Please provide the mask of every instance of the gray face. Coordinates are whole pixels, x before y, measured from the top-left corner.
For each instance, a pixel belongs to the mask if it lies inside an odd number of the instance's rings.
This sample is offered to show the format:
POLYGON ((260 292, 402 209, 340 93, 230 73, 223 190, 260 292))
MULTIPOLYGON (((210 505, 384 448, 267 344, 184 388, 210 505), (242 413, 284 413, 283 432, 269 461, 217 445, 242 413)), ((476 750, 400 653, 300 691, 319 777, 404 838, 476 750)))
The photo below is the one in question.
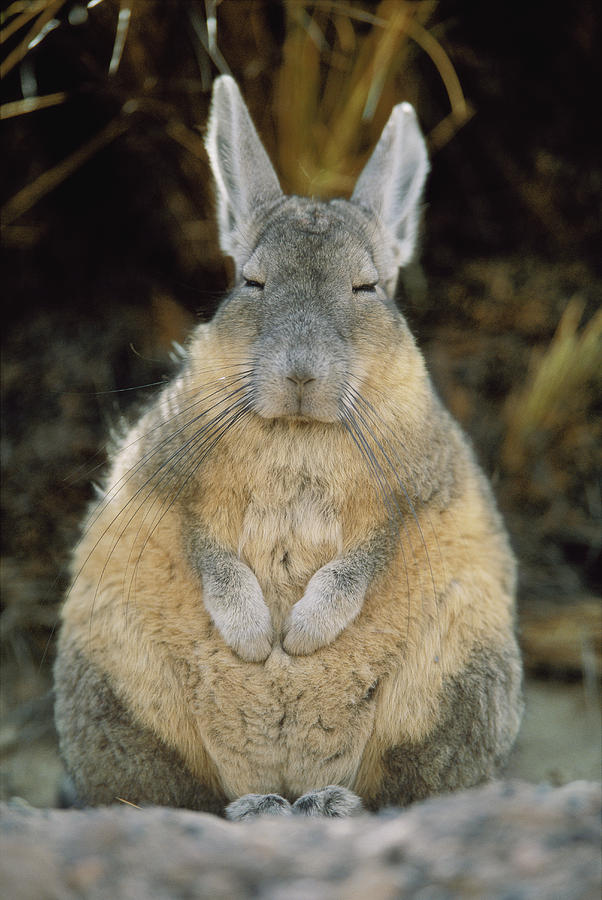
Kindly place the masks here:
POLYGON ((415 246, 421 193, 428 170, 426 147, 414 112, 407 102, 395 106, 371 156, 361 172, 350 200, 334 200, 325 204, 302 198, 285 197, 234 80, 228 75, 215 80, 206 144, 215 180, 217 216, 221 249, 234 259, 238 283, 217 314, 213 324, 221 338, 225 365, 237 368, 245 384, 245 411, 251 408, 260 416, 269 420, 288 419, 334 422, 343 418, 353 392, 368 384, 377 367, 384 371, 392 355, 402 353, 409 334, 390 300, 399 268, 411 259, 415 246))
POLYGON ((394 335, 399 316, 384 292, 369 235, 370 221, 360 210, 339 200, 333 205, 293 197, 284 199, 267 218, 265 228, 241 268, 242 277, 217 314, 216 324, 225 336, 235 334, 241 339, 244 322, 244 342, 252 370, 250 394, 253 410, 264 419, 285 418, 337 422, 348 379, 362 376, 361 347, 370 349, 370 336, 373 331, 382 345, 383 334, 394 335))

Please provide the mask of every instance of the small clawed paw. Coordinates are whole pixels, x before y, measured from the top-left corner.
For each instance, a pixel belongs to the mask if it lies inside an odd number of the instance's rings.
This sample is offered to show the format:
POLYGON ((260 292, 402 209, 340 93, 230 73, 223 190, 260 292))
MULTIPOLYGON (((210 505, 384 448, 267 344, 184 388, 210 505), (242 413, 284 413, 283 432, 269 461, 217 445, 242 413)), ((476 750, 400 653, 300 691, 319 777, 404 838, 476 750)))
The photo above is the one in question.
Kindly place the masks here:
POLYGON ((330 785, 324 789, 308 792, 296 800, 292 808, 293 814, 308 816, 343 817, 361 813, 363 809, 362 800, 351 791, 338 785, 330 785))
POLYGON ((232 821, 239 821, 263 815, 278 816, 292 816, 292 808, 289 801, 277 794, 249 794, 235 800, 227 806, 225 812, 226 818, 232 821))

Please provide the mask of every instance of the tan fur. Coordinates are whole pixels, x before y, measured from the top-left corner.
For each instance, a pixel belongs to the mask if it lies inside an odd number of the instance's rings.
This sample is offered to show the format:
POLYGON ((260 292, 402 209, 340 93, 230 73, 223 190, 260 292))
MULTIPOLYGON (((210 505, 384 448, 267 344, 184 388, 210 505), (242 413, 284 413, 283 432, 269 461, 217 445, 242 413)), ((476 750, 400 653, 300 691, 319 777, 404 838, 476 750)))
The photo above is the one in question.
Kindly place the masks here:
MULTIPOLYGON (((465 439, 432 390, 423 359, 404 321, 381 285, 393 284, 396 266, 411 251, 418 199, 427 167, 422 138, 406 104, 396 108, 351 201, 328 204, 283 197, 233 81, 219 78, 208 147, 218 184, 222 244, 243 272, 213 321, 194 330, 182 370, 114 449, 104 494, 90 513, 73 561, 73 582, 64 606, 56 674, 57 720, 65 758, 84 800, 103 803, 129 789, 137 802, 176 802, 215 810, 245 794, 281 794, 271 807, 284 814, 333 807, 351 813, 360 803, 339 789, 355 790, 371 809, 489 778, 512 744, 520 718, 520 664, 513 632, 515 563, 491 494, 465 439), (414 200, 389 204, 389 224, 366 211, 383 168, 414 200), (148 773, 140 773, 130 746, 148 746, 148 773), (238 195, 233 171, 241 181, 257 179, 257 202, 246 188, 238 195), (400 147, 410 157, 407 164, 397 160, 400 147)), ((243 817, 271 800, 237 800, 236 816, 243 817)))
MULTIPOLYGON (((148 465, 132 476, 145 444, 138 438, 149 424, 143 419, 118 455, 109 483, 119 486, 99 517, 95 511, 75 558, 74 571, 82 567, 64 608, 62 642, 72 642, 108 676, 117 694, 138 719, 178 751, 197 778, 218 777, 228 797, 277 790, 290 799, 317 785, 336 783, 363 791, 369 784, 373 748, 422 739, 434 725, 442 680, 460 672, 475 644, 500 644, 512 629, 513 566, 505 538, 496 530, 469 457, 458 443, 461 494, 445 510, 425 507, 415 520, 408 514, 398 554, 367 596, 362 613, 333 644, 308 657, 289 657, 277 643, 265 664, 244 663, 222 642, 203 607, 199 585, 178 551, 181 546, 182 510, 153 494, 135 515, 135 493, 148 477, 148 465), (365 693, 378 680, 377 703, 371 707, 360 703, 365 693)), ((205 470, 202 493, 189 502, 193 512, 246 561, 258 577, 277 631, 313 573, 383 518, 382 505, 362 461, 344 431, 312 425, 283 426, 281 440, 265 446, 261 423, 248 423, 225 440, 205 470), (312 473, 326 488, 323 494, 295 499, 298 470, 311 463, 312 473), (291 561, 286 569, 278 561, 286 551, 291 561)), ((400 373, 400 379, 418 382, 426 376, 417 351, 413 366, 400 373)), ((212 372, 210 324, 201 333, 205 370, 212 372)), ((177 383, 170 394, 191 390, 177 383)), ((202 396, 203 384, 195 379, 194 388, 202 396)))

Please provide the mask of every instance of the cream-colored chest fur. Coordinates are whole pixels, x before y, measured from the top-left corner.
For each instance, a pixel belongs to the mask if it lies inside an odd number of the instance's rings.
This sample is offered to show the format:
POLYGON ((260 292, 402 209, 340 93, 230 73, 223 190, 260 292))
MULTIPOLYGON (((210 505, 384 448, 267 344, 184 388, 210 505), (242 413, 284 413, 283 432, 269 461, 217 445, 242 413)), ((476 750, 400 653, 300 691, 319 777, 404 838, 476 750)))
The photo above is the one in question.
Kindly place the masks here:
POLYGON ((197 657, 204 676, 194 687, 198 713, 197 723, 207 750, 215 761, 226 793, 233 797, 246 792, 270 792, 276 790, 293 799, 309 789, 312 783, 322 786, 335 783, 352 786, 361 760, 362 751, 373 729, 374 706, 370 701, 371 688, 375 677, 369 669, 353 675, 329 664, 327 652, 320 659, 292 658, 276 647, 265 664, 245 664, 227 655, 206 656, 202 646, 197 657))
POLYGON ((153 498, 136 513, 115 514, 111 504, 89 530, 77 556, 86 571, 102 572, 99 583, 79 578, 65 608, 65 632, 76 628, 80 645, 110 677, 116 692, 141 721, 178 750, 193 772, 203 773, 208 755, 227 794, 233 798, 248 792, 278 791, 293 798, 318 785, 353 783, 374 720, 373 686, 382 671, 383 658, 367 662, 365 649, 353 639, 346 651, 329 647, 310 657, 291 657, 281 649, 278 638, 266 663, 243 662, 222 640, 203 604, 201 580, 183 551, 186 530, 209 520, 214 526, 214 536, 235 552, 256 574, 271 612, 277 636, 292 605, 301 597, 310 578, 318 569, 343 551, 342 503, 321 467, 310 476, 302 459, 291 457, 287 466, 266 456, 254 467, 249 465, 244 479, 228 470, 228 456, 222 455, 219 472, 206 471, 206 480, 219 477, 220 491, 207 489, 203 480, 191 509, 153 506, 153 498))
MULTIPOLYGON (((457 579, 475 580, 475 561, 481 553, 480 501, 476 495, 474 544, 469 538, 463 560, 441 539, 428 564, 422 533, 428 533, 427 523, 404 526, 400 547, 386 572, 370 588, 360 616, 332 643, 306 657, 288 656, 277 643, 265 663, 244 662, 222 641, 203 604, 201 581, 183 552, 183 529, 195 526, 194 516, 180 515, 180 508, 166 507, 160 517, 142 507, 136 516, 123 510, 117 517, 111 503, 89 530, 76 556, 75 567, 91 573, 77 578, 64 612, 64 631, 109 677, 116 692, 140 721, 180 753, 191 770, 204 778, 209 763, 229 797, 277 790, 288 798, 330 783, 352 786, 361 775, 362 756, 379 736, 418 738, 432 723, 443 669, 456 670, 471 647, 473 624, 461 625, 466 616, 464 600, 436 607, 435 598, 454 572, 457 579)), ((337 454, 333 452, 315 462, 311 479, 291 453, 288 467, 264 455, 247 468, 244 482, 227 471, 228 459, 221 459, 220 490, 208 490, 209 506, 200 493, 197 512, 214 517, 216 534, 251 567, 260 582, 277 627, 316 570, 354 543, 354 528, 364 532, 369 492, 358 479, 350 495, 338 490, 337 454), (327 464, 335 471, 324 479, 327 464)), ((470 514, 464 502, 441 527, 444 533, 470 514)), ((479 629, 489 630, 487 611, 478 607, 479 629)))
MULTIPOLYGON (((349 512, 349 466, 343 471, 343 450, 348 449, 335 429, 319 432, 310 426, 295 430, 281 426, 277 438, 256 426, 246 428, 243 449, 233 441, 222 447, 206 468, 195 495, 190 498, 184 527, 205 530, 219 545, 236 554, 255 573, 278 630, 294 603, 301 598, 308 582, 318 569, 342 554, 355 539, 349 527, 350 519, 360 519, 349 512)), ((374 502, 374 491, 361 465, 351 475, 357 482, 357 503, 361 504, 366 490, 374 502)), ((364 501, 364 516, 368 504, 364 501)))
MULTIPOLYGON (((265 664, 244 664, 228 652, 204 658, 200 664, 206 676, 196 687, 205 744, 219 764, 221 778, 227 792, 233 797, 245 792, 268 792, 276 789, 293 798, 307 789, 307 784, 352 784, 361 758, 361 751, 371 731, 373 711, 369 703, 362 701, 374 679, 371 672, 349 679, 349 672, 338 671, 325 660, 292 658, 277 645, 265 664)), ((317 483, 290 470, 273 474, 266 486, 251 491, 242 519, 238 543, 239 556, 252 570, 258 579, 271 614, 275 632, 279 632, 293 604, 300 599, 312 574, 342 551, 342 526, 339 518, 317 483)))
POLYGON ((342 527, 337 511, 327 507, 324 496, 320 496, 318 487, 309 483, 303 486, 274 478, 270 489, 252 493, 243 515, 238 543, 238 555, 254 572, 261 586, 276 628, 280 628, 292 605, 301 597, 309 579, 322 566, 342 552, 342 527))

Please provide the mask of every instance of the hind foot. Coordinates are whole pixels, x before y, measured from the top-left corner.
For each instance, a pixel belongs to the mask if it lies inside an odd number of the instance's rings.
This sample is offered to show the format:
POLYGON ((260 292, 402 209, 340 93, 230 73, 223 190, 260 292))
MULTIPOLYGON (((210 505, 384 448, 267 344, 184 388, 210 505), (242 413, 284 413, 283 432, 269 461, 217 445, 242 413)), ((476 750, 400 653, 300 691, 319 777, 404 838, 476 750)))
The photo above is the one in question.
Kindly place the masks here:
POLYGON ((238 821, 263 815, 278 816, 291 816, 293 811, 290 802, 277 794, 247 794, 232 802, 227 806, 225 812, 226 818, 232 821, 238 821))
POLYGON ((358 796, 346 788, 335 785, 330 785, 323 789, 309 792, 297 799, 291 808, 294 815, 337 817, 343 817, 357 814, 363 811, 362 801, 358 796))

